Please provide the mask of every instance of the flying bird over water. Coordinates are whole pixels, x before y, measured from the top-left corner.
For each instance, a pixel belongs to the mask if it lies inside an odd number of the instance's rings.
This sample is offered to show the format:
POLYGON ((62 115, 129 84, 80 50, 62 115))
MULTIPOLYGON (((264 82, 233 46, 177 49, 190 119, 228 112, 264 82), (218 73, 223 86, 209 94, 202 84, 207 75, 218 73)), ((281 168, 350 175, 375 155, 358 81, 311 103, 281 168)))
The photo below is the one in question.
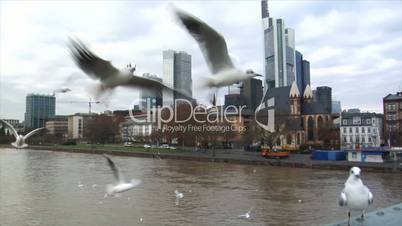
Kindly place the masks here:
POLYGON ((350 170, 350 174, 346 182, 345 181, 345 186, 340 195, 339 202, 338 202, 340 206, 345 206, 349 208, 348 215, 348 226, 350 222, 351 211, 358 211, 362 213, 361 217, 362 221, 364 218, 364 214, 369 205, 373 204, 373 195, 367 187, 363 183, 361 179, 361 172, 360 168, 356 167, 352 167, 350 170))
POLYGON ((79 40, 70 39, 69 47, 73 59, 79 68, 84 71, 87 75, 93 79, 99 80, 100 82, 95 92, 95 96, 98 97, 107 91, 111 91, 118 86, 122 86, 134 88, 151 89, 161 93, 163 89, 171 90, 176 93, 181 95, 188 99, 192 99, 186 93, 168 86, 159 81, 150 78, 139 76, 134 74, 136 67, 129 64, 124 69, 120 70, 113 66, 110 61, 107 61, 99 57, 95 54, 79 40))
POLYGON ((33 130, 24 136, 25 135, 19 135, 14 127, 9 123, 3 120, 0 120, 0 121, 8 127, 9 127, 14 136, 16 140, 15 142, 11 143, 11 145, 18 149, 24 148, 28 146, 25 142, 28 138, 36 134, 42 130, 45 129, 44 127, 33 130))
POLYGON ((227 46, 224 37, 206 23, 194 16, 182 10, 175 8, 174 12, 179 22, 196 41, 203 54, 205 60, 208 65, 209 69, 213 76, 209 77, 206 82, 206 86, 217 88, 224 86, 228 86, 241 81, 257 76, 262 76, 255 73, 251 70, 243 71, 234 66, 228 52, 227 46))
POLYGON ((248 212, 244 214, 237 216, 240 218, 244 218, 249 219, 250 218, 250 214, 252 210, 252 208, 250 208, 248 212))
POLYGON ((115 184, 108 184, 106 187, 106 195, 104 196, 114 196, 119 193, 129 190, 137 186, 141 183, 141 181, 136 179, 131 179, 128 183, 124 178, 122 174, 108 155, 104 154, 104 156, 106 159, 111 169, 112 170, 116 181, 115 184))

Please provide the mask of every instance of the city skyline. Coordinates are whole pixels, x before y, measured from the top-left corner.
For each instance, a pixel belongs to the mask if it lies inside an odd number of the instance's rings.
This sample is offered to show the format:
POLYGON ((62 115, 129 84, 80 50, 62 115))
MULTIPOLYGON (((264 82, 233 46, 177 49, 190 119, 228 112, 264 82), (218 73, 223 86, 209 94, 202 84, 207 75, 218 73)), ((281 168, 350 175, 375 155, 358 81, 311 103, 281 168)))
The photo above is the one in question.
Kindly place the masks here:
MULTIPOLYGON (((162 51, 167 48, 186 52, 192 56, 192 78, 194 84, 209 72, 196 43, 169 16, 169 2, 101 2, 94 4, 90 2, 55 3, 49 2, 22 3, 16 2, 1 2, 0 82, 0 118, 24 119, 26 93, 51 94, 56 88, 67 87, 73 90, 69 93, 57 95, 57 100, 82 101, 91 98, 85 90, 96 82, 91 80, 76 67, 70 58, 65 44, 69 35, 78 36, 97 53, 121 69, 129 63, 136 64, 139 74, 146 72, 162 77, 162 51)), ((269 1, 269 10, 272 17, 285 19, 286 26, 295 29, 295 46, 310 63, 312 87, 327 86, 332 87, 333 98, 341 101, 344 108, 358 108, 369 111, 382 112, 382 98, 401 89, 402 75, 402 57, 399 52, 402 47, 401 28, 402 3, 393 1, 379 2, 360 1, 351 3, 347 2, 287 1, 269 1)), ((230 2, 209 2, 207 7, 201 2, 176 2, 175 6, 187 10, 215 27, 227 39, 229 51, 234 62, 242 68, 254 68, 257 73, 264 73, 263 64, 263 35, 262 31, 260 1, 231 3, 230 2), (219 13, 223 16, 216 17, 215 13, 219 13)), ((101 105, 94 106, 94 111, 126 109, 132 100, 139 97, 138 91, 120 88, 115 91, 108 107, 101 105)), ((56 114, 72 114, 76 112, 87 112, 87 105, 57 104, 56 114)), ((205 95, 197 90, 193 90, 193 97, 201 101, 205 95)))

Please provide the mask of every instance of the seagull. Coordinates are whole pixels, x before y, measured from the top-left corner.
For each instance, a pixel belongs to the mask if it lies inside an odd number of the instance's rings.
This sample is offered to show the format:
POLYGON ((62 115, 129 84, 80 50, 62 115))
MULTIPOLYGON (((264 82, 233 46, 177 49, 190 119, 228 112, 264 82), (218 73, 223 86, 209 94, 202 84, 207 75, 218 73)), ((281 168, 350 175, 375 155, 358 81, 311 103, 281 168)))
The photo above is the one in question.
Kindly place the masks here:
POLYGON ((34 129, 36 130, 33 130, 24 136, 23 135, 19 135, 16 130, 11 124, 6 121, 2 120, 0 120, 3 123, 10 128, 16 140, 15 142, 11 143, 11 145, 18 149, 24 148, 28 146, 29 145, 25 143, 26 139, 27 139, 33 135, 34 135, 45 128, 45 127, 34 129))
POLYGON ((108 155, 104 154, 105 159, 106 158, 108 163, 110 167, 113 172, 116 182, 114 185, 110 184, 107 184, 105 197, 110 196, 114 196, 119 193, 129 190, 137 186, 141 183, 141 181, 136 179, 131 179, 130 182, 125 181, 125 180, 122 174, 118 168, 116 167, 114 163, 108 155))
POLYGON ((111 91, 118 86, 122 86, 134 88, 151 89, 161 93, 163 89, 170 90, 185 97, 190 100, 193 99, 183 91, 170 87, 154 79, 136 75, 134 73, 136 70, 136 66, 133 67, 130 62, 124 69, 120 70, 113 66, 110 61, 107 61, 99 57, 95 54, 85 45, 78 39, 75 40, 71 38, 68 45, 72 57, 78 67, 93 79, 99 80, 100 84, 96 87, 95 96, 98 97, 107 91, 111 91))
POLYGON ((369 205, 373 204, 373 195, 370 191, 367 186, 365 186, 360 178, 361 176, 361 172, 360 168, 356 167, 352 167, 350 170, 349 176, 346 182, 345 181, 345 186, 340 195, 339 202, 338 202, 340 206, 345 206, 349 208, 348 215, 348 225, 350 225, 350 221, 351 211, 358 211, 362 213, 361 220, 364 220, 364 214, 369 205))
POLYGON ((240 218, 244 218, 249 219, 250 218, 250 214, 252 209, 251 207, 248 212, 244 214, 237 216, 240 218))
POLYGON ((183 198, 184 197, 183 193, 179 192, 176 188, 175 191, 174 191, 176 199, 175 204, 178 205, 179 205, 179 200, 183 198))
POLYGON ((80 182, 82 181, 78 181, 78 188, 83 189, 84 185, 80 182))
POLYGON ((207 79, 204 85, 210 88, 218 88, 224 86, 228 86, 253 77, 262 75, 254 73, 254 71, 250 69, 245 71, 235 68, 229 55, 226 43, 224 37, 206 23, 194 16, 180 9, 174 8, 174 13, 177 20, 197 42, 200 49, 212 75, 212 76, 207 79))

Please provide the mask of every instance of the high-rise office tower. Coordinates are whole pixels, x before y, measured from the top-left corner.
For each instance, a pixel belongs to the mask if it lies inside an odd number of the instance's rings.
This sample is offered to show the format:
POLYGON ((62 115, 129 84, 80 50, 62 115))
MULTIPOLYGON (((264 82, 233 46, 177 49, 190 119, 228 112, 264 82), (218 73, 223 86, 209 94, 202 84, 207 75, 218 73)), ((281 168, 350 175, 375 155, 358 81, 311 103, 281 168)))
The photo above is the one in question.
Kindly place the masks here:
POLYGON ((302 93, 304 93, 304 89, 305 89, 307 85, 310 85, 311 87, 310 80, 310 65, 308 61, 304 60, 303 61, 303 56, 300 52, 296 50, 296 81, 298 88, 301 92, 302 93))
POLYGON ((289 28, 285 28, 284 19, 277 19, 270 17, 268 9, 268 0, 262 0, 261 3, 263 28, 264 34, 264 49, 265 85, 265 89, 277 87, 290 86, 295 79, 296 75, 295 64, 296 64, 295 53, 295 34, 293 29, 289 28))
POLYGON ((44 127, 47 120, 53 118, 55 115, 55 100, 56 100, 55 96, 51 95, 28 94, 26 97, 26 102, 25 125, 26 129, 33 129, 37 128, 44 127))
MULTIPOLYGON (((160 106, 163 104, 162 99, 162 92, 159 90, 146 89, 142 89, 140 93, 140 97, 142 102, 140 104, 142 110, 148 110, 148 107, 152 108, 153 107, 160 106)), ((162 79, 158 77, 155 75, 148 73, 144 73, 143 76, 157 81, 162 82, 162 79)))
MULTIPOLYGON (((163 52, 163 82, 167 85, 191 97, 192 97, 192 89, 191 66, 191 56, 183 51, 177 52, 173 50, 167 50, 163 52)), ((173 105, 175 99, 185 99, 177 93, 171 91, 163 90, 163 105, 173 105)))
POLYGON ((245 105, 246 105, 246 108, 254 111, 260 104, 262 100, 262 96, 263 92, 262 87, 262 81, 258 79, 254 78, 250 78, 250 79, 245 80, 242 82, 241 91, 240 93, 245 105))

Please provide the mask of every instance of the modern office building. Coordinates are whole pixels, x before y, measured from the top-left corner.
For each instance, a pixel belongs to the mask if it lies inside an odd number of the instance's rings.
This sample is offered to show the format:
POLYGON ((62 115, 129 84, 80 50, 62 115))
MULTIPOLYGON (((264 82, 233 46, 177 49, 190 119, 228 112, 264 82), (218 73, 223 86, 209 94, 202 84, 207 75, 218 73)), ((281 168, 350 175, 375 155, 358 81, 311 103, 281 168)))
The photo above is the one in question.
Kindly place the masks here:
POLYGON ((383 138, 382 127, 383 129, 383 115, 375 113, 364 113, 358 112, 354 109, 351 111, 343 111, 341 114, 341 123, 340 130, 341 148, 346 149, 358 149, 368 147, 378 147, 382 144, 383 138))
POLYGON ((258 79, 254 78, 249 78, 251 79, 244 80, 241 87, 240 92, 243 101, 246 106, 246 108, 254 111, 260 104, 262 100, 263 90, 262 85, 262 81, 258 79))
POLYGON ((296 74, 296 70, 295 66, 296 62, 295 51, 295 34, 293 29, 289 28, 285 28, 284 19, 277 19, 270 17, 268 7, 268 0, 262 0, 261 3, 263 28, 264 34, 264 49, 265 87, 265 91, 270 88, 289 86, 295 81, 296 74))
POLYGON ((336 100, 332 100, 332 112, 333 114, 338 113, 338 114, 342 112, 341 103, 341 102, 336 100))
POLYGON ((298 51, 296 49, 296 80, 298 88, 301 92, 302 93, 304 93, 304 88, 308 85, 310 85, 311 87, 310 78, 310 62, 303 59, 303 55, 298 51))
MULTIPOLYGON (((162 99, 162 93, 160 90, 142 89, 140 93, 140 98, 142 102, 140 103, 141 109, 142 110, 148 110, 148 108, 157 107, 155 106, 160 106, 163 104, 162 99)), ((162 79, 160 78, 155 75, 148 73, 144 73, 143 76, 157 81, 162 82, 162 79)))
POLYGON ((55 116, 55 100, 56 100, 55 96, 51 95, 28 94, 26 97, 26 101, 25 124, 25 129, 33 129, 43 127, 45 126, 45 122, 55 116))
POLYGON ((386 140, 388 145, 393 146, 402 146, 402 92, 398 92, 395 94, 389 94, 383 98, 383 105, 385 125, 384 128, 384 135, 387 139, 386 140))
MULTIPOLYGON (((167 85, 191 97, 192 97, 192 88, 191 65, 191 55, 188 54, 182 51, 178 52, 173 50, 167 50, 163 52, 163 82, 167 85)), ((175 100, 184 98, 179 94, 172 91, 164 90, 162 99, 164 105, 173 105, 175 100)))

